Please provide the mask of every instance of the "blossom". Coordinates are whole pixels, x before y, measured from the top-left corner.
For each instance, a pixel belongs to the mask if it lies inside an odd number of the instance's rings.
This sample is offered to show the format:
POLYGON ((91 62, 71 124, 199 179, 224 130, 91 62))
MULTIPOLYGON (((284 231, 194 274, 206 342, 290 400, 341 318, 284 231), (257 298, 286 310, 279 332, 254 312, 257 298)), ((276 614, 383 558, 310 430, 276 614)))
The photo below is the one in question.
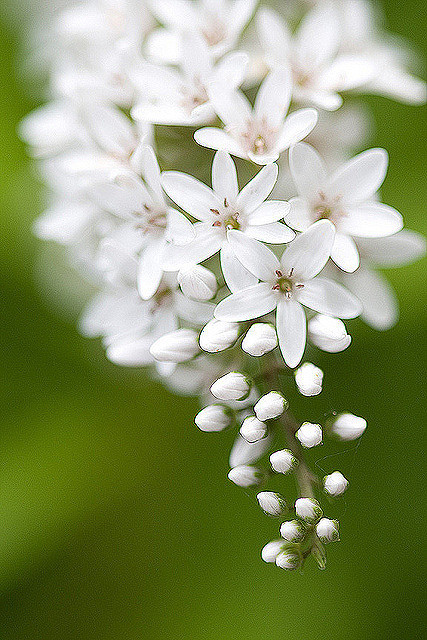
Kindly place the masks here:
POLYGON ((161 362, 168 362, 179 363, 188 361, 195 357, 199 352, 198 335, 194 330, 188 329, 179 329, 175 331, 164 335, 159 338, 151 345, 150 350, 151 355, 157 360, 161 362))
POLYGON ((253 107, 243 93, 231 89, 227 91, 222 84, 212 83, 209 89, 210 100, 215 111, 225 125, 225 130, 213 127, 198 130, 194 136, 197 143, 208 148, 227 151, 233 155, 249 159, 257 164, 266 165, 276 161, 282 152, 303 139, 312 131, 317 121, 317 112, 313 109, 301 109, 286 116, 290 104, 292 89, 292 81, 286 68, 280 68, 271 72, 264 81, 259 90, 253 107))
POLYGON ((367 427, 367 421, 363 418, 350 413, 341 413, 335 418, 331 424, 331 432, 336 435, 342 440, 353 440, 358 438, 363 434, 367 427))
POLYGON ((279 417, 288 408, 288 404, 286 400, 279 392, 272 391, 260 398, 253 408, 258 419, 262 421, 279 417))
POLYGON ((252 443, 259 441, 267 435, 267 426, 257 418, 254 416, 248 416, 244 420, 240 429, 240 434, 247 442, 252 443))
POLYGON ((317 500, 310 498, 298 498, 295 503, 295 508, 297 516, 301 518, 301 519, 310 523, 313 523, 320 519, 322 515, 322 510, 317 500))
POLYGON ((280 534, 286 541, 291 542, 298 542, 303 539, 305 533, 305 529, 300 521, 296 520, 289 521, 283 522, 280 528, 280 534))
POLYGON ((278 473, 287 474, 299 463, 291 451, 286 449, 282 449, 284 450, 277 451, 270 455, 270 462, 273 469, 275 471, 278 473))
POLYGON ((239 333, 239 324, 224 322, 214 319, 204 326, 200 336, 200 345, 203 350, 212 353, 217 353, 231 347, 237 340, 239 333))
POLYGON ((183 292, 187 297, 198 300, 209 300, 213 298, 217 291, 218 285, 215 274, 208 269, 200 265, 187 265, 179 271, 177 276, 178 282, 183 292))
POLYGON ((317 220, 326 219, 333 223, 336 230, 335 239, 331 252, 331 257, 340 268, 348 272, 354 272, 359 265, 359 253, 353 236, 372 238, 388 236, 398 232, 403 226, 402 216, 393 208, 375 201, 375 195, 384 180, 388 163, 387 153, 382 149, 371 149, 362 153, 340 167, 332 175, 328 174, 320 156, 311 146, 302 143, 295 146, 290 153, 290 168, 299 196, 291 200, 291 211, 287 219, 288 223, 298 231, 303 231, 317 220))
POLYGON ((286 503, 284 499, 280 494, 268 491, 264 491, 257 494, 257 499, 260 506, 263 511, 268 515, 278 517, 282 515, 286 512, 287 508, 286 503))
POLYGON ((320 394, 322 390, 323 373, 321 369, 312 364, 313 363, 305 363, 295 371, 295 380, 300 393, 305 396, 314 396, 320 394))
POLYGON ((256 323, 251 326, 242 342, 242 350, 249 354, 256 357, 260 357, 276 348, 278 344, 277 334, 273 326, 268 323, 256 323))
POLYGON ((263 316, 277 308, 276 325, 279 341, 279 345, 285 361, 291 367, 296 367, 303 357, 306 340, 306 317, 302 304, 318 312, 344 318, 353 318, 360 314, 361 306, 357 299, 345 289, 331 280, 317 276, 328 260, 334 243, 335 233, 333 225, 328 220, 320 220, 294 240, 285 251, 280 262, 268 248, 253 240, 235 232, 229 232, 230 240, 238 259, 262 282, 232 294, 215 308, 215 317, 225 321, 242 321, 263 316))
POLYGON ((195 417, 195 423, 201 431, 208 432, 217 432, 226 429, 231 423, 231 416, 224 405, 212 404, 201 410, 195 417))
POLYGON ((325 492, 332 496, 336 497, 342 495, 346 490, 348 485, 348 481, 341 472, 336 471, 324 477, 323 484, 325 492))
POLYGON ((258 485, 262 479, 262 474, 259 469, 248 465, 241 465, 231 469, 228 474, 228 478, 235 484, 241 487, 246 488, 258 485))
POLYGON ((351 337, 347 332, 345 325, 341 320, 320 314, 317 314, 309 320, 308 327, 308 333, 310 342, 322 350, 332 353, 340 352, 348 348, 351 342, 351 337))
POLYGON ((267 563, 275 563, 276 559, 278 555, 282 550, 284 548, 285 544, 283 540, 276 540, 268 543, 264 546, 261 552, 261 556, 263 561, 267 563))
POLYGON ((331 520, 327 518, 322 518, 316 526, 316 531, 317 535, 322 542, 326 543, 340 540, 339 539, 339 523, 335 520, 331 520))
POLYGON ((296 433, 295 436, 300 442, 303 447, 307 448, 311 448, 318 445, 322 443, 322 430, 320 426, 321 425, 304 422, 301 426, 296 433))
POLYGON ((300 563, 300 557, 295 553, 288 551, 283 551, 277 555, 275 562, 277 567, 288 570, 293 570, 297 569, 300 563))
POLYGON ((217 380, 211 387, 211 392, 217 399, 224 400, 241 400, 249 395, 251 384, 247 377, 240 373, 236 372, 230 372, 217 380))

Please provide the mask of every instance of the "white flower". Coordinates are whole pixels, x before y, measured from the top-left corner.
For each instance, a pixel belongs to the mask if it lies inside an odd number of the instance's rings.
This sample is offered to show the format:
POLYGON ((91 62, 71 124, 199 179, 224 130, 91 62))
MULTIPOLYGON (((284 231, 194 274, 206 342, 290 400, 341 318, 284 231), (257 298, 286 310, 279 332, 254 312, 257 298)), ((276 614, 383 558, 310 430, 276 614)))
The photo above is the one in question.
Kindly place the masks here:
POLYGON ((290 450, 285 449, 277 451, 270 455, 270 462, 273 469, 275 471, 278 473, 286 474, 292 470, 298 464, 297 460, 290 450))
POLYGON ((288 408, 288 404, 284 397, 278 392, 272 391, 260 398, 254 407, 254 411, 258 419, 262 421, 279 417, 288 408))
POLYGON ((271 437, 269 436, 255 443, 249 443, 243 438, 239 434, 236 439, 231 450, 229 460, 229 465, 233 468, 240 465, 248 465, 255 463, 264 455, 271 445, 271 437))
POLYGON ((277 165, 273 164, 265 168, 239 192, 236 167, 230 156, 225 152, 218 152, 215 156, 212 168, 212 189, 189 175, 178 172, 165 172, 162 177, 163 187, 172 200, 193 217, 201 221, 195 225, 195 238, 191 243, 181 247, 177 246, 171 249, 166 257, 165 268, 173 272, 187 264, 200 263, 220 251, 221 268, 228 287, 232 291, 256 282, 255 276, 247 271, 237 259, 229 241, 229 229, 237 230, 240 234, 263 241, 277 244, 289 242, 295 237, 295 233, 279 221, 290 212, 288 202, 278 201, 266 201, 276 182, 278 173, 277 165))
POLYGON ((348 413, 340 413, 334 420, 331 425, 331 431, 342 440, 353 440, 359 438, 364 432, 367 426, 367 422, 364 418, 348 413))
POLYGON ((217 398, 221 400, 241 400, 248 396, 251 388, 251 384, 247 377, 240 373, 236 372, 230 372, 217 380, 211 387, 211 393, 217 398))
POLYGON ((304 143, 295 146, 290 152, 290 169, 300 197, 291 200, 291 211, 288 218, 289 224, 297 230, 302 231, 319 219, 327 219, 334 224, 336 231, 335 239, 331 254, 332 259, 343 271, 354 272, 359 265, 359 253, 353 236, 372 238, 389 236, 399 231, 403 227, 402 215, 391 207, 375 201, 375 195, 383 182, 387 171, 388 159, 387 153, 382 149, 371 149, 360 154, 337 169, 332 175, 328 174, 320 156, 312 147, 304 143))
POLYGON ((340 352, 346 349, 351 343, 351 337, 347 332, 345 325, 341 320, 320 314, 317 314, 309 320, 308 327, 308 335, 312 344, 325 351, 332 353, 340 352))
POLYGON ((207 301, 211 299, 215 296, 217 289, 217 281, 215 275, 208 269, 200 265, 187 265, 180 270, 177 277, 181 289, 186 296, 192 299, 207 301))
POLYGON ((222 83, 212 83, 209 88, 209 95, 212 106, 224 124, 226 130, 209 127, 198 130, 194 136, 197 143, 208 148, 227 151, 233 155, 249 159, 257 164, 266 165, 276 161, 281 153, 306 137, 317 124, 317 112, 313 109, 301 109, 286 116, 290 104, 292 89, 292 81, 286 68, 281 68, 271 72, 264 81, 259 90, 253 107, 243 93, 231 90, 227 91, 222 83))
POLYGON ((305 421, 295 434, 295 436, 300 442, 303 447, 307 448, 311 448, 316 446, 322 443, 322 430, 320 425, 306 422, 305 421))
POLYGON ((284 540, 275 540, 266 544, 263 548, 261 552, 261 556, 263 561, 267 563, 275 563, 276 559, 278 555, 282 550, 284 546, 284 540))
POLYGON ((318 395, 322 392, 323 371, 312 363, 306 362, 295 371, 295 378, 298 389, 301 394, 309 397, 318 395))
POLYGON ((218 432, 227 428, 231 423, 231 416, 229 411, 223 405, 212 404, 201 410, 195 417, 195 423, 201 431, 208 432, 218 432))
POLYGON ((286 541, 294 543, 302 540, 305 534, 305 530, 302 524, 297 520, 293 520, 284 522, 283 522, 280 528, 280 534, 286 541))
POLYGON ((323 482, 325 492, 332 496, 336 497, 342 495, 346 490, 348 485, 348 481, 341 472, 336 471, 324 477, 323 482))
POLYGON ((241 465, 231 469, 228 474, 228 478, 235 484, 241 487, 246 488, 260 484, 263 475, 260 470, 254 467, 247 465, 241 465))
POLYGON ((316 527, 316 532, 321 542, 326 543, 330 542, 339 541, 339 523, 335 520, 331 520, 327 518, 322 518, 318 523, 316 527))
POLYGON ((250 355, 257 357, 262 356, 276 348, 278 341, 276 332, 273 326, 268 323, 254 323, 249 329, 241 345, 243 350, 250 355))
POLYGON ((309 498, 298 498, 295 503, 295 508, 297 516, 301 518, 301 519, 310 523, 315 522, 321 518, 322 514, 322 510, 319 504, 316 500, 309 498))
POLYGON ((264 492, 257 493, 257 499, 260 506, 263 511, 267 514, 273 516, 278 517, 282 515, 286 512, 287 508, 286 503, 284 499, 280 494, 268 491, 264 492))
POLYGON ((216 307, 215 317, 224 321, 242 321, 263 316, 277 308, 276 325, 280 348, 287 365, 293 368, 297 366, 303 357, 306 341, 306 317, 302 304, 318 312, 343 318, 355 318, 361 311, 361 306, 358 300, 339 284, 323 277, 316 277, 328 261, 335 237, 334 227, 328 220, 320 220, 295 239, 285 251, 280 262, 268 248, 236 231, 229 231, 230 240, 233 249, 238 258, 246 268, 259 278, 262 282, 232 294, 216 307))
POLYGON ((253 443, 257 442, 266 436, 267 432, 267 427, 264 423, 259 420, 254 416, 248 416, 243 422, 240 430, 240 434, 248 443, 253 443))
POLYGON ((204 327, 200 335, 200 345, 203 350, 210 353, 216 353, 229 348, 236 342, 239 334, 239 325, 236 323, 223 322, 215 319, 213 319, 204 327))
POLYGON ((311 104, 323 109, 332 110, 338 109, 343 102, 339 93, 360 86, 372 78, 374 71, 374 67, 365 55, 349 54, 339 54, 339 47, 342 34, 342 26, 339 13, 332 3, 321 3, 310 11, 302 21, 296 35, 292 35, 284 21, 272 10, 262 8, 258 14, 258 31, 268 62, 273 68, 284 65, 289 66, 292 72, 293 84, 293 98, 299 102, 311 104))
POLYGON ((182 363, 192 359, 199 353, 198 335, 194 330, 188 329, 179 329, 179 330, 166 334, 154 342, 150 348, 150 352, 157 361, 166 362, 182 363))
POLYGON ((277 555, 275 562, 278 567, 287 570, 293 570, 297 569, 300 563, 300 558, 297 554, 287 551, 283 551, 277 555))

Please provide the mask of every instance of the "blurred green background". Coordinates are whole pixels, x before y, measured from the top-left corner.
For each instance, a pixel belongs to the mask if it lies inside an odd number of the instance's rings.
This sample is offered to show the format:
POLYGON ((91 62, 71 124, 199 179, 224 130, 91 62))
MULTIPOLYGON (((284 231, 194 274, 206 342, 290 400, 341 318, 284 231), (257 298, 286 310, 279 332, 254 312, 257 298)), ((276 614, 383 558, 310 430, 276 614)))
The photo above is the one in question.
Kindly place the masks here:
MULTIPOLYGON (((2 291, 1 317, 3 418, 0 436, 0 611, 2 640, 158 640, 167 638, 191 640, 265 640, 425 638, 424 609, 425 488, 422 483, 426 433, 423 421, 424 366, 426 317, 423 262, 388 273, 401 299, 401 321, 397 328, 381 335, 357 322, 350 324, 355 343, 345 354, 318 358, 327 375, 324 394, 294 407, 301 417, 316 420, 333 408, 347 408, 368 418, 369 427, 355 455, 353 443, 347 452, 319 464, 329 472, 338 468, 350 476, 351 487, 343 506, 335 513, 341 520, 342 543, 330 547, 326 572, 308 564, 303 575, 278 571, 258 560, 259 548, 276 534, 276 523, 262 515, 247 495, 226 480, 227 458, 233 434, 202 435, 192 423, 197 402, 173 396, 139 372, 123 371, 105 362, 100 345, 80 338, 74 325, 80 309, 72 296, 69 301, 69 314, 65 318, 45 296, 37 275, 42 245, 31 236, 31 224, 42 208, 42 189, 15 131, 20 118, 35 105, 25 79, 19 72, 24 16, 28 2, 2 3, 0 31, 0 214, 3 228, 0 255, 2 291), (308 401, 312 415, 301 413, 308 401)), ((373 144, 387 147, 391 157, 390 172, 383 191, 385 200, 403 212, 409 227, 426 232, 425 110, 396 104, 385 99, 370 98, 377 128, 373 144)), ((425 26, 422 7, 415 0, 387 1, 384 5, 388 26, 421 50, 425 26)))

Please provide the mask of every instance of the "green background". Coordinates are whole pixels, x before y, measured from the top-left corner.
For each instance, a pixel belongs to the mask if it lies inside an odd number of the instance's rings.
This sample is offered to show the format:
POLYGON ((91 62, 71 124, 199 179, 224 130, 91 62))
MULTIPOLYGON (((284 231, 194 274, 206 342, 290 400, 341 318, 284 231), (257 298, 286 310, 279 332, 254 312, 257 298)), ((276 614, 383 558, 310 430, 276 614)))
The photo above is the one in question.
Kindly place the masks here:
MULTIPOLYGON (((0 434, 0 612, 2 640, 158 640, 166 638, 191 640, 360 639, 424 638, 423 614, 424 604, 425 490, 422 483, 426 437, 423 419, 425 320, 424 262, 388 273, 401 299, 401 323, 382 335, 356 321, 350 325, 355 344, 343 355, 318 357, 327 379, 321 397, 296 404, 295 411, 303 418, 317 420, 333 408, 347 408, 368 418, 369 427, 356 453, 354 443, 338 456, 319 463, 329 472, 338 468, 350 476, 351 487, 342 506, 333 513, 340 518, 342 542, 328 549, 328 569, 322 573, 311 563, 302 574, 279 571, 257 559, 261 546, 275 535, 277 526, 256 508, 252 498, 226 480, 227 458, 233 434, 202 435, 192 423, 197 402, 173 396, 139 372, 124 371, 105 362, 100 344, 80 338, 74 325, 79 311, 79 296, 68 294, 57 275, 53 281, 57 290, 49 301, 43 290, 50 275, 40 275, 41 262, 55 273, 55 256, 31 236, 31 223, 42 209, 42 191, 15 131, 20 118, 35 105, 26 81, 18 72, 26 2, 3 4, 0 38, 0 213, 2 224, 0 251, 1 282, 2 402, 4 413, 0 434), (56 308, 65 295, 68 304, 66 315, 56 308), (308 402, 312 415, 302 413, 308 402)), ((383 192, 385 200, 404 213, 407 226, 426 232, 425 109, 402 106, 381 98, 370 98, 377 128, 373 143, 388 148, 392 165, 383 192)), ((389 27, 422 49, 424 25, 418 1, 383 2, 389 27)), ((313 464, 319 456, 318 452, 309 455, 313 464)))

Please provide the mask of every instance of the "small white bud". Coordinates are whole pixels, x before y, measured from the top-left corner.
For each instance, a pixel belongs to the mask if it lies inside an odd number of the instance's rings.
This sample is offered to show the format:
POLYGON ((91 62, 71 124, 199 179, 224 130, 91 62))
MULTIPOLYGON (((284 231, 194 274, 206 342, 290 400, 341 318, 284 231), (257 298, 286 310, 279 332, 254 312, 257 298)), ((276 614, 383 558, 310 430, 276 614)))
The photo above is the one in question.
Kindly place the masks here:
POLYGON ((230 372, 216 381, 211 387, 211 393, 218 399, 227 401, 236 400, 243 400, 248 396, 251 388, 251 383, 243 374, 236 372, 230 372))
POLYGON ((336 353, 344 350, 351 344, 351 336, 347 334, 345 324, 339 319, 319 314, 309 320, 308 327, 309 339, 314 345, 323 350, 332 353, 336 353))
POLYGON ((273 350, 277 346, 278 342, 276 331, 272 325, 268 323, 256 323, 250 327, 245 337, 242 342, 242 349, 251 356, 259 357, 273 350))
POLYGON ((273 540, 265 545, 262 550, 261 553, 262 560, 267 563, 275 563, 276 559, 278 555, 282 550, 284 546, 284 540, 273 540))
POLYGON ((341 472, 335 471, 329 475, 325 476, 323 482, 325 492, 332 496, 337 497, 344 493, 348 485, 348 481, 341 472))
POLYGON ((166 334, 154 342, 150 349, 151 355, 157 360, 161 362, 183 363, 188 361, 195 357, 200 351, 198 343, 198 337, 195 331, 188 329, 180 329, 166 334))
POLYGON ((301 394, 308 397, 318 395, 322 392, 323 371, 311 363, 307 362, 297 369, 295 373, 295 378, 298 389, 301 394))
POLYGON ((341 439, 347 441, 359 438, 364 432, 367 426, 367 422, 364 418, 356 416, 350 413, 342 413, 335 419, 331 426, 331 431, 341 439))
POLYGON ((322 518, 318 523, 316 527, 316 531, 318 538, 324 543, 339 541, 339 523, 335 520, 331 520, 327 518, 322 518))
POLYGON ((255 414, 260 421, 262 421, 279 417, 288 407, 288 403, 282 395, 279 392, 273 391, 261 397, 254 407, 255 414))
POLYGON ((236 341, 239 334, 239 324, 226 322, 214 319, 207 323, 201 332, 199 341, 202 349, 207 352, 212 353, 220 352, 232 346, 236 341))
POLYGON ((316 500, 309 498, 299 498, 295 503, 295 508, 297 516, 304 520, 308 522, 315 522, 320 519, 323 513, 321 508, 319 504, 316 500))
POLYGON ((227 428, 231 423, 231 415, 227 408, 221 405, 216 404, 212 404, 201 410, 195 417, 195 423, 200 430, 206 432, 218 432, 227 428))
POLYGON ((262 472, 258 469, 254 467, 247 465, 240 465, 230 470, 228 477, 232 482, 238 486, 245 488, 258 485, 261 481, 263 476, 262 472))
POLYGON ((243 438, 249 443, 253 443, 257 442, 263 438, 267 435, 267 427, 264 423, 260 421, 254 416, 249 416, 244 420, 240 429, 240 433, 243 438))
POLYGON ((274 492, 267 492, 261 492, 257 494, 257 499, 259 504, 261 508, 266 514, 277 517, 283 515, 287 510, 286 502, 283 497, 279 494, 274 492))
POLYGON ((180 270, 178 274, 177 279, 182 291, 188 298, 205 301, 211 299, 215 296, 217 289, 217 281, 215 275, 208 269, 200 265, 188 265, 180 270))
POLYGON ((297 460, 290 450, 283 449, 275 452, 270 455, 270 462, 273 470, 279 473, 285 474, 289 472, 298 464, 297 460))
POLYGON ((278 567, 287 570, 293 570, 297 569, 300 563, 300 558, 297 554, 287 551, 283 551, 277 555, 275 562, 278 567))
POLYGON ((300 521, 295 520, 283 522, 280 528, 280 534, 286 541, 294 543, 302 540, 305 534, 305 530, 303 526, 300 521))
POLYGON ((307 422, 304 422, 301 426, 296 433, 295 436, 300 442, 303 447, 307 448, 311 448, 316 446, 322 443, 322 429, 320 425, 307 422))

